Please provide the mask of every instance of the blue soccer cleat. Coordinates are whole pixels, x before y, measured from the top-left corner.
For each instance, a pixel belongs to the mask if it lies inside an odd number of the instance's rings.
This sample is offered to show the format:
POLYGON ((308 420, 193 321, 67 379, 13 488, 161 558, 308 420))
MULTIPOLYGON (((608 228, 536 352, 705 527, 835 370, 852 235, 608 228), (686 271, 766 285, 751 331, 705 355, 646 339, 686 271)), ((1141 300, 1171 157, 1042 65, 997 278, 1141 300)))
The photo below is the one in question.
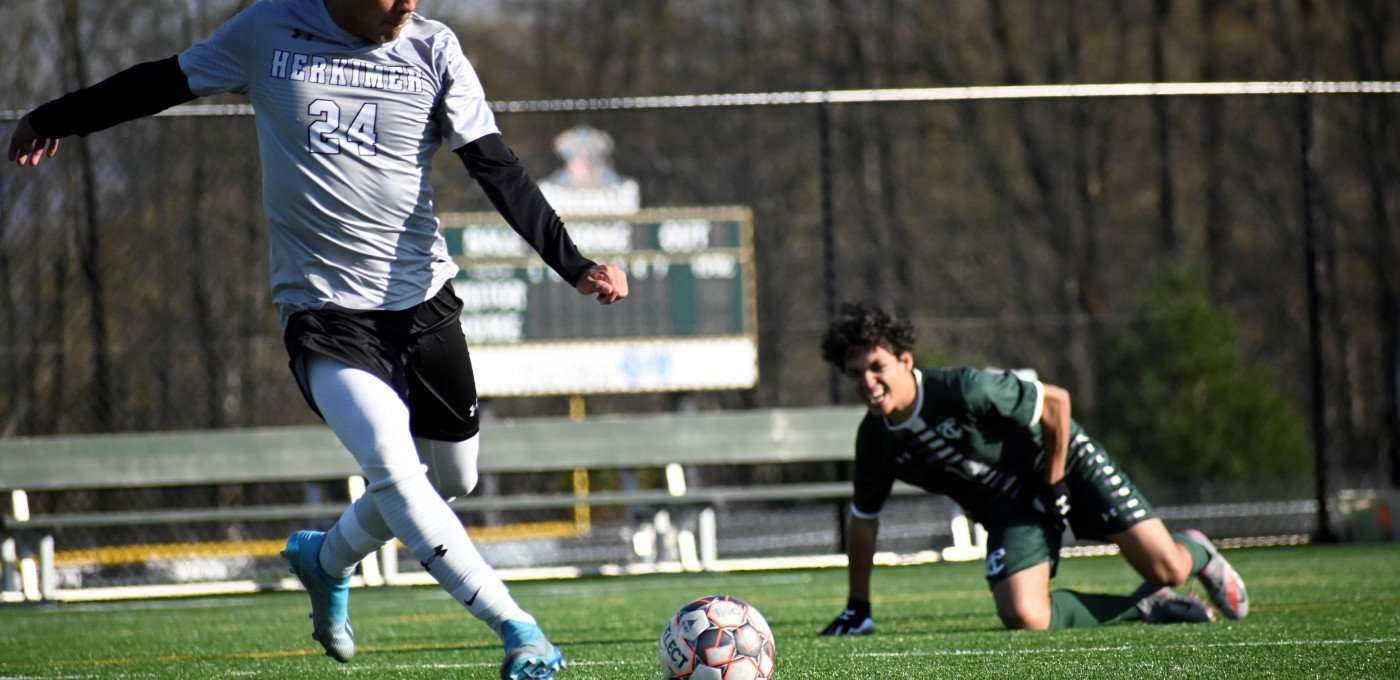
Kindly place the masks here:
POLYGON ((347 662, 353 657, 355 649, 354 634, 348 616, 349 578, 333 579, 320 566, 318 555, 326 533, 317 531, 298 531, 291 535, 282 554, 291 565, 291 570, 305 587, 312 604, 311 618, 313 622, 312 637, 322 645, 327 655, 342 663, 347 662))
POLYGON ((506 651, 506 655, 501 667, 500 676, 502 680, 548 680, 554 677, 555 673, 564 669, 567 664, 561 652, 544 635, 538 625, 515 621, 508 621, 503 625, 502 636, 506 651))

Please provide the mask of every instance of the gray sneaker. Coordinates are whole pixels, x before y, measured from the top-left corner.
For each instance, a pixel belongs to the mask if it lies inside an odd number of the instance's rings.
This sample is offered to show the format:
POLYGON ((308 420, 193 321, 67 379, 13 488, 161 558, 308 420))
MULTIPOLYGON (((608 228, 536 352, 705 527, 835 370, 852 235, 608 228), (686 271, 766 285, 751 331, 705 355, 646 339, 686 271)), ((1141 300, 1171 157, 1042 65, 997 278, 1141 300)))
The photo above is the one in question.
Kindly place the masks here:
POLYGON ((1141 613, 1141 620, 1145 623, 1157 624, 1166 623, 1192 623, 1213 622, 1217 620, 1215 611, 1195 594, 1181 594, 1168 587, 1161 587, 1150 594, 1138 600, 1136 605, 1141 613))
POLYGON ((1212 542, 1199 530, 1188 530, 1182 533, 1190 540, 1201 545, 1208 551, 1210 558, 1206 565, 1195 575, 1213 602, 1227 618, 1237 620, 1245 618, 1248 613, 1248 596, 1242 578, 1221 555, 1212 542))

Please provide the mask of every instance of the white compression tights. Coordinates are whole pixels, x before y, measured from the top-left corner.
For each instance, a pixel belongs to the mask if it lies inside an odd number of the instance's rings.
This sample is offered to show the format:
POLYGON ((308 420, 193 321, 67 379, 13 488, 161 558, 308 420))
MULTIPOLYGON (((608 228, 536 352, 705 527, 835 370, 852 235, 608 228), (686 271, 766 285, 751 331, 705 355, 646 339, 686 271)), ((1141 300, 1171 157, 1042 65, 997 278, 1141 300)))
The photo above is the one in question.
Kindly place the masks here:
MULTIPOLYGON (((330 574, 342 577, 350 576, 359 563, 394 538, 394 534, 385 522, 372 496, 367 495, 361 498, 348 509, 327 537, 320 554, 322 567, 330 574)), ((440 496, 448 500, 469 494, 475 487, 478 480, 477 461, 479 446, 479 435, 457 443, 421 438, 413 439, 420 461, 427 466, 428 479, 440 496)))
POLYGON ((375 375, 314 354, 306 362, 307 384, 326 422, 359 463, 366 476, 368 492, 348 508, 329 533, 320 553, 323 569, 333 576, 348 576, 358 562, 396 535, 428 571, 456 600, 498 632, 506 620, 535 621, 511 599, 506 586, 483 559, 444 497, 469 493, 476 481, 477 438, 459 443, 414 439, 409 430, 409 411, 396 392, 375 375))

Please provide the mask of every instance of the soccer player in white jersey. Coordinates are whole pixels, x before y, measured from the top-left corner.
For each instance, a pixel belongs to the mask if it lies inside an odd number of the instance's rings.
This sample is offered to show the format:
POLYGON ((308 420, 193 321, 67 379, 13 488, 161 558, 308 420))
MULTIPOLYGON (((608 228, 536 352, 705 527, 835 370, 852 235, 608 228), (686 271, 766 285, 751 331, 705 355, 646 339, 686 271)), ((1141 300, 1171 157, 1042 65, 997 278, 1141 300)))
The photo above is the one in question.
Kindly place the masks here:
POLYGON ((269 0, 253 4, 220 27, 212 37, 171 58, 136 65, 102 82, 40 106, 16 123, 7 156, 21 166, 35 166, 56 153, 62 137, 88 134, 204 96, 228 92, 246 93, 255 109, 270 235, 271 285, 294 375, 308 402, 356 458, 368 479, 368 489, 327 532, 297 531, 283 552, 312 599, 313 636, 333 658, 345 663, 355 654, 346 587, 356 564, 396 536, 451 595, 501 636, 506 649, 502 678, 550 678, 565 665, 562 655, 481 557, 447 501, 470 492, 476 484, 479 423, 474 379, 451 280, 458 274, 432 211, 431 158, 443 143, 455 152, 501 214, 565 281, 607 305, 628 296, 626 275, 614 265, 598 265, 580 254, 556 214, 501 137, 477 76, 450 28, 415 14, 416 0, 269 0))

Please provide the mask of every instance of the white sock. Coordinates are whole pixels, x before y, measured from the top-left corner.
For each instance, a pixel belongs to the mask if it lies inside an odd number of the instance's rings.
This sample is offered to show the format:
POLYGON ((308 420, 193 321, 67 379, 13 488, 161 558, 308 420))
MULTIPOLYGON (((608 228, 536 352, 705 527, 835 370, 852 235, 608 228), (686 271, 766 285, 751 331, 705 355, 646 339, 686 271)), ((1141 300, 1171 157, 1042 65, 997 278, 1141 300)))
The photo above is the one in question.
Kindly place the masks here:
MULTIPOLYGON (((343 578, 351 576, 359 563, 373 554, 395 537, 384 521, 372 497, 366 494, 355 501, 329 531, 318 555, 323 569, 332 577, 343 578)), ((428 465, 430 480, 440 496, 450 501, 454 497, 467 495, 473 490, 478 480, 477 461, 479 446, 479 436, 475 435, 461 442, 449 442, 420 438, 413 439, 420 461, 428 465)))
POLYGON ((376 548, 380 529, 376 515, 457 601, 499 633, 503 622, 510 620, 536 622, 510 596, 507 588, 475 548, 458 518, 429 482, 410 433, 408 410, 395 391, 376 376, 318 355, 307 360, 307 375, 312 394, 328 425, 357 460, 369 481, 367 494, 355 503, 331 530, 335 540, 328 540, 319 555, 324 570, 343 573, 376 548))
POLYGON ((421 474, 372 488, 370 492, 389 526, 433 577, 475 616, 488 624, 499 634, 502 624, 509 620, 536 621, 511 598, 506 586, 482 557, 470 540, 460 521, 444 500, 437 496, 425 476, 421 474))
POLYGON ((352 575, 357 565, 395 537, 384 521, 372 498, 367 493, 352 504, 329 531, 318 554, 322 568, 332 577, 343 578, 352 575))

